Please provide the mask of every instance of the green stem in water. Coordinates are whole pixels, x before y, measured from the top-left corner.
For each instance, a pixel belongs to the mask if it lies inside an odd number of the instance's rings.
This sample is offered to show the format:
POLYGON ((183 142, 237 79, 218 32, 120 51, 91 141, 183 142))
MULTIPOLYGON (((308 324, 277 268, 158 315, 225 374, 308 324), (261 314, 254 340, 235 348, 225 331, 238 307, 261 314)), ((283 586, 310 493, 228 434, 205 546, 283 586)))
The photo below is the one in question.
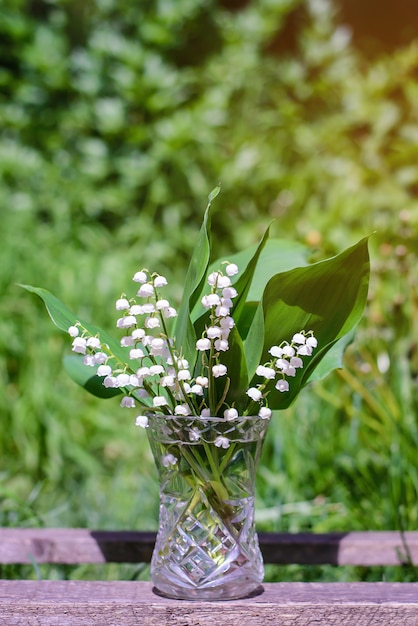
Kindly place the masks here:
POLYGON ((223 520, 230 518, 232 514, 231 506, 227 503, 228 497, 228 492, 222 481, 220 472, 212 455, 209 444, 203 444, 210 467, 212 475, 204 470, 205 463, 202 457, 193 445, 193 450, 187 449, 187 446, 179 446, 179 451, 190 467, 191 471, 190 475, 186 477, 191 486, 196 488, 189 507, 192 511, 199 497, 199 490, 203 491, 212 508, 218 513, 223 520))

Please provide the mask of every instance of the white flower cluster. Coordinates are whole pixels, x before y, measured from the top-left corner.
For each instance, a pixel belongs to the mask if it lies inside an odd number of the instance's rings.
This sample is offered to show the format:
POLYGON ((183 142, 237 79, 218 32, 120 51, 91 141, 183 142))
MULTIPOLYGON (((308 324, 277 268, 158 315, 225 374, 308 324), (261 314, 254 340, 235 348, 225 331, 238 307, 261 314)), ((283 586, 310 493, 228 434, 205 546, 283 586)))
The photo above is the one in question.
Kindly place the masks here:
POLYGON ((204 367, 211 369, 211 374, 214 378, 218 378, 227 374, 227 370, 226 366, 219 362, 219 354, 229 349, 228 337, 234 325, 234 321, 229 312, 233 306, 233 300, 238 294, 235 288, 232 286, 230 277, 238 274, 238 267, 234 264, 230 263, 226 265, 225 271, 226 275, 219 271, 211 273, 208 277, 207 281, 211 289, 211 293, 203 296, 201 302, 204 308, 210 312, 210 325, 206 327, 202 337, 196 341, 196 349, 205 354, 209 354, 209 362, 204 363, 204 367))
MULTIPOLYGON (((275 387, 278 391, 283 392, 289 391, 289 383, 285 377, 295 377, 297 369, 302 368, 304 364, 301 356, 311 356, 314 348, 317 348, 317 341, 312 332, 306 333, 302 331, 294 335, 290 343, 285 342, 279 346, 273 346, 268 350, 273 359, 266 364, 257 366, 256 374, 264 380, 258 385, 247 390, 247 394, 253 401, 257 402, 262 401, 264 395, 264 391, 269 381, 274 380, 278 377, 275 387)), ((262 407, 259 414, 265 417, 270 417, 271 411, 266 407, 262 407)))
MULTIPOLYGON (((122 314, 115 325, 125 333, 119 344, 130 352, 124 363, 96 336, 92 336, 78 323, 67 330, 73 339, 72 350, 84 356, 84 364, 97 367, 97 375, 103 378, 103 386, 110 388, 121 388, 125 394, 121 402, 121 407, 136 408, 137 402, 145 412, 136 417, 135 424, 144 427, 148 425, 147 412, 156 412, 178 416, 197 416, 206 417, 217 414, 221 410, 226 421, 238 418, 238 410, 233 406, 225 405, 225 397, 229 384, 227 367, 222 362, 222 356, 229 348, 229 336, 235 324, 231 312, 234 300, 238 294, 230 279, 240 273, 235 263, 225 263, 222 270, 211 272, 206 280, 211 290, 201 298, 201 304, 207 311, 207 322, 201 336, 196 342, 196 349, 200 355, 199 375, 193 377, 188 363, 169 335, 167 327, 168 319, 176 317, 177 311, 160 294, 160 289, 167 285, 167 278, 144 269, 134 274, 133 281, 139 285, 135 298, 128 299, 124 294, 116 302, 116 310, 122 314), (225 377, 225 393, 219 402, 213 395, 214 379, 225 377)), ((266 420, 272 416, 267 404, 267 385, 277 378, 276 389, 281 392, 289 391, 289 383, 285 378, 295 376, 297 369, 304 367, 302 357, 310 356, 317 343, 312 332, 302 331, 294 335, 290 343, 285 342, 270 349, 271 361, 257 368, 256 375, 263 379, 261 383, 248 389, 246 393, 251 401, 245 414, 257 414, 266 420)), ((226 448, 230 445, 227 437, 219 436, 214 443, 217 447, 226 448)), ((191 441, 197 441, 200 436, 198 431, 191 429, 189 435, 191 441)), ((166 464, 172 465, 172 458, 166 464)))

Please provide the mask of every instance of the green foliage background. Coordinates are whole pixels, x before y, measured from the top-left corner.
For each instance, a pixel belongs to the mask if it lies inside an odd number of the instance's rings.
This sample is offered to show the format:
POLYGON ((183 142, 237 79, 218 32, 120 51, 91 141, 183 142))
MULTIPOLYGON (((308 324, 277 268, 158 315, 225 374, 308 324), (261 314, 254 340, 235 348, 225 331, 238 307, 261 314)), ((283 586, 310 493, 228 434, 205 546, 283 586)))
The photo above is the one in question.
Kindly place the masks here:
MULTIPOLYGON (((257 241, 273 217, 272 235, 299 241, 310 246, 313 261, 334 254, 371 232, 372 280, 368 310, 346 357, 346 368, 304 391, 295 406, 281 414, 271 427, 258 477, 257 510, 259 529, 291 530, 416 529, 417 520, 418 470, 416 466, 417 429, 418 325, 417 263, 418 237, 418 39, 402 40, 390 49, 360 47, 351 41, 337 4, 326 0, 140 0, 4 0, 0 9, 0 343, 0 524, 155 529, 157 521, 157 479, 146 440, 115 401, 101 401, 88 396, 65 376, 61 362, 70 345, 50 324, 39 301, 17 287, 15 283, 43 284, 81 316, 111 330, 115 320, 113 301, 129 287, 133 272, 145 265, 169 277, 171 299, 180 297, 186 267, 202 218, 208 192, 221 180, 223 191, 213 207, 214 251, 217 256, 236 252, 257 241)), ((415 579, 415 568, 360 570, 295 567, 266 569, 270 579, 415 579)), ((98 573, 90 568, 3 568, 2 576, 97 577, 147 576, 147 570, 110 567, 98 573)))

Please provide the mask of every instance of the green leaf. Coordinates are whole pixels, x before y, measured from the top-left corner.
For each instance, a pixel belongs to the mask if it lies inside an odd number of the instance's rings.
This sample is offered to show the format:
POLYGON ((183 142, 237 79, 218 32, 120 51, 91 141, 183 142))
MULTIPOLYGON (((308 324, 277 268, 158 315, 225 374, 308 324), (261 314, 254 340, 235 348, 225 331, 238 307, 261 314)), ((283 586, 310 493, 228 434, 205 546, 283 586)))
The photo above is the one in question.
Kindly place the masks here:
MULTIPOLYGON (((238 292, 238 301, 234 308, 233 315, 240 337, 245 342, 235 346, 234 357, 231 361, 235 371, 237 364, 242 364, 245 377, 252 378, 259 363, 262 355, 264 343, 264 323, 262 307, 259 303, 268 280, 280 272, 299 266, 305 266, 310 250, 301 244, 279 239, 268 239, 269 229, 267 229, 260 243, 234 255, 219 259, 210 265, 208 272, 214 271, 220 268, 223 261, 228 261, 237 264, 240 269, 240 276, 234 285, 238 292), (242 349, 243 353, 238 352, 242 349)), ((200 337, 209 320, 209 314, 200 303, 200 299, 192 312, 191 316, 194 321, 195 337, 200 337)), ((205 293, 206 287, 204 283, 199 297, 205 293)), ((231 391, 227 400, 232 402, 231 391)))
POLYGON ((76 322, 76 317, 62 302, 51 293, 45 289, 23 284, 20 284, 19 286, 37 295, 42 299, 53 322, 60 330, 67 332, 68 328, 76 322))
MULTIPOLYGON (((93 336, 99 336, 101 343, 107 344, 112 352, 122 363, 126 363, 126 349, 122 348, 116 340, 100 328, 82 320, 70 311, 58 298, 48 291, 44 289, 28 285, 19 285, 25 289, 37 295, 42 299, 53 322, 59 329, 67 333, 69 327, 79 322, 93 336)), ((84 365, 81 359, 75 355, 64 357, 64 368, 73 380, 95 396, 102 398, 109 398, 121 392, 113 389, 107 389, 102 385, 103 379, 94 374, 95 369, 84 365)))
POLYGON ((127 350, 121 347, 119 342, 101 328, 88 322, 82 320, 73 313, 55 296, 50 292, 45 289, 28 285, 20 284, 24 289, 37 295, 42 299, 53 322, 59 329, 67 333, 69 327, 79 322, 87 330, 90 335, 100 337, 101 343, 107 344, 113 353, 121 362, 125 363, 127 356, 127 350))
MULTIPOLYGON (((272 346, 291 339, 293 334, 302 330, 313 331, 318 341, 318 346, 312 357, 304 359, 305 365, 290 382, 290 392, 281 393, 274 390, 269 396, 269 403, 272 409, 282 409, 290 405, 303 386, 313 379, 315 369, 337 341, 351 331, 357 324, 362 314, 367 298, 369 271, 369 259, 366 238, 337 256, 303 268, 297 268, 273 277, 266 286, 263 299, 265 338, 263 349, 263 361, 269 360, 268 349, 272 346)), ((336 354, 323 368, 320 375, 325 376, 334 367, 336 354)), ((339 343, 339 349, 343 351, 344 345, 339 343)))
MULTIPOLYGON (((230 380, 230 385, 228 393, 226 397, 226 403, 230 405, 234 404, 238 410, 245 407, 240 405, 245 403, 248 397, 242 398, 242 390, 248 389, 248 375, 243 342, 236 328, 233 328, 228 338, 229 349, 221 354, 220 359, 222 364, 226 365, 228 372, 228 377, 230 380)), ((216 380, 217 395, 218 399, 221 395, 219 389, 225 385, 223 377, 216 380)))
POLYGON ((256 369, 261 362, 264 345, 264 319, 262 303, 248 303, 252 308, 256 307, 250 323, 249 330, 245 342, 245 354, 249 380, 251 380, 255 374, 256 369))
POLYGON ((100 377, 94 374, 94 368, 84 365, 82 357, 75 355, 66 355, 63 360, 64 369, 73 381, 74 381, 93 395, 100 398, 110 398, 122 393, 120 389, 109 388, 103 387, 103 377, 100 377))
POLYGON ((219 185, 213 189, 209 194, 208 196, 208 200, 209 206, 213 201, 219 194, 221 190, 221 186, 219 185))
POLYGON ((253 280, 255 271, 260 258, 260 256, 266 244, 269 234, 269 227, 265 233, 255 252, 249 261, 244 270, 240 275, 238 279, 233 285, 239 294, 234 302, 233 315, 235 323, 240 330, 240 318, 246 302, 253 280))
MULTIPOLYGON (((259 256, 250 289, 245 300, 259 302, 262 298, 265 287, 270 279, 279 273, 307 265, 308 259, 310 252, 309 248, 300 243, 276 238, 265 241, 259 256)), ((256 252, 258 246, 251 246, 251 247, 228 258, 229 261, 237 264, 241 271, 246 267, 256 252)))
POLYGON ((195 347, 196 337, 191 318, 191 312, 197 301, 203 285, 210 259, 211 250, 210 227, 210 209, 212 200, 219 194, 219 186, 211 192, 200 231, 190 262, 186 276, 182 299, 178 313, 175 329, 176 344, 182 347, 183 355, 189 362, 190 367, 193 369, 197 357, 195 347))
POLYGON ((231 261, 242 267, 250 256, 243 274, 234 285, 241 296, 233 314, 241 337, 245 340, 244 347, 245 360, 249 379, 253 377, 262 355, 264 343, 264 322, 262 306, 260 302, 266 285, 270 279, 279 272, 293 268, 298 265, 305 265, 309 250, 300 244, 278 239, 268 240, 269 228, 265 234, 257 249, 252 248, 234 256, 231 261))
POLYGON ((336 369, 341 369, 343 366, 343 355, 348 345, 353 341, 355 334, 355 328, 334 343, 311 372, 307 381, 308 383, 325 378, 330 372, 336 369))
MULTIPOLYGON (((261 299, 267 282, 278 273, 306 265, 310 250, 305 246, 299 243, 280 239, 266 239, 267 232, 260 243, 252 246, 243 251, 227 257, 221 257, 209 265, 208 273, 219 269, 225 260, 237 264, 241 274, 245 272, 252 259, 257 255, 257 261, 250 288, 246 296, 245 301, 258 303, 261 299)), ((191 317, 195 321, 205 314, 205 310, 200 303, 200 298, 192 312, 191 317)), ((240 322, 240 331, 242 338, 246 336, 242 322, 240 322)), ((199 297, 203 296, 207 287, 203 284, 199 297)))
MULTIPOLYGON (((234 285, 237 290, 238 295, 234 303, 233 314, 235 326, 229 337, 229 348, 227 352, 222 354, 222 363, 226 365, 228 369, 228 376, 230 379, 230 390, 227 397, 227 403, 231 404, 239 400, 234 394, 235 390, 246 389, 248 385, 248 378, 245 348, 242 339, 241 329, 244 329, 245 333, 250 326, 252 321, 249 316, 254 307, 246 307, 245 299, 249 291, 255 270, 261 253, 264 247, 268 237, 269 229, 267 229, 261 241, 249 259, 244 270, 234 285)), ((202 307, 200 307, 202 314, 194 321, 195 336, 200 336, 209 320, 209 312, 202 307)), ((222 261, 219 261, 216 270, 221 266, 222 261)), ((218 382, 217 389, 221 383, 218 382)))

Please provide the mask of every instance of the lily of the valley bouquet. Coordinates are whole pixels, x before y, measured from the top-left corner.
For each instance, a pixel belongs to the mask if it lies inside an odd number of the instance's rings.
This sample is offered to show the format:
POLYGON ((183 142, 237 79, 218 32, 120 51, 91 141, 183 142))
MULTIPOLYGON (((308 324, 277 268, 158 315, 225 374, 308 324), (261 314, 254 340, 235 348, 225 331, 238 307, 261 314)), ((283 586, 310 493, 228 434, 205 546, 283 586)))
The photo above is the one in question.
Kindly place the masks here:
MULTIPOLYGON (((280 240, 269 240, 267 231, 258 246, 212 264, 211 255, 210 206, 219 191, 217 187, 210 195, 203 223, 185 279, 183 298, 177 309, 168 301, 164 293, 168 280, 150 268, 142 268, 133 275, 135 289, 132 295, 123 293, 116 301, 117 321, 120 337, 116 339, 98 327, 77 318, 54 296, 43 288, 24 286, 43 298, 54 324, 71 335, 74 357, 65 358, 64 365, 74 380, 99 397, 122 395, 120 405, 136 411, 136 425, 147 427, 150 414, 183 416, 218 417, 228 421, 240 416, 256 415, 269 420, 273 411, 288 407, 307 383, 323 377, 341 364, 341 357, 361 316, 367 297, 369 266, 366 238, 336 257, 310 265, 306 263, 307 251, 302 245, 280 240)), ((221 440, 218 445, 227 448, 227 441, 221 440)))
POLYGON ((262 562, 256 539, 254 520, 254 474, 266 429, 274 411, 289 407, 303 387, 341 365, 342 354, 363 311, 367 297, 369 264, 366 239, 331 259, 308 265, 305 246, 268 238, 268 229, 260 243, 248 250, 214 262, 211 258, 210 210, 218 188, 209 195, 209 202, 185 279, 183 297, 177 309, 166 297, 168 279, 151 268, 140 266, 133 276, 133 288, 116 299, 117 339, 71 313, 55 296, 43 289, 25 286, 43 299, 54 323, 71 336, 74 355, 65 358, 65 367, 74 380, 99 397, 120 396, 120 405, 134 411, 133 420, 138 426, 146 428, 161 480, 160 528, 151 567, 152 579, 159 590, 172 596, 214 599, 240 597, 262 581, 262 562))

